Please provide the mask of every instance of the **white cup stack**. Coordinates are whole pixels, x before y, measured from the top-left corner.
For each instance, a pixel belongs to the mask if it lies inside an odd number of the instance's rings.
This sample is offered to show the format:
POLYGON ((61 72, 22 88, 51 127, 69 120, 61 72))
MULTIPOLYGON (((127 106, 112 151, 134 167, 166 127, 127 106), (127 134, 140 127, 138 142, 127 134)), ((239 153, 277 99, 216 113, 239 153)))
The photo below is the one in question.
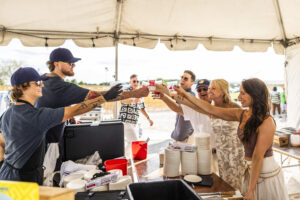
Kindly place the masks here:
POLYGON ((181 152, 180 151, 176 151, 166 148, 165 150, 164 163, 163 172, 164 176, 171 177, 175 177, 179 176, 179 170, 180 164, 181 158, 180 160, 181 154, 181 152))
POLYGON ((197 175, 197 152, 187 152, 183 151, 182 153, 181 151, 181 167, 182 175, 197 175))
POLYGON ((197 157, 198 163, 197 161, 198 167, 198 174, 203 175, 208 175, 212 173, 211 165, 212 153, 210 145, 210 135, 208 134, 200 134, 202 135, 198 135, 195 137, 195 141, 197 148, 197 157))

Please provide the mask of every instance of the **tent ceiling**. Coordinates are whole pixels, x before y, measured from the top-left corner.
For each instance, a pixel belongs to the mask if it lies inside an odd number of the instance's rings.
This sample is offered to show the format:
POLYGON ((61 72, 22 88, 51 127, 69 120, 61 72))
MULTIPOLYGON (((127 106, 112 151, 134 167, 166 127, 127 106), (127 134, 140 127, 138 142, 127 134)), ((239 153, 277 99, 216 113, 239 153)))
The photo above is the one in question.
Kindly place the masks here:
POLYGON ((113 46, 116 37, 120 43, 148 48, 154 48, 159 40, 172 50, 184 50, 195 49, 200 43, 210 50, 232 50, 236 44, 245 51, 266 51, 269 46, 273 45, 277 53, 283 53, 283 41, 297 41, 300 34, 300 0, 228 0, 224 1, 216 0, 76 0, 28 0, 24 1, 16 0, 0 0, 0 45, 6 45, 14 38, 19 38, 25 46, 57 46, 62 44, 65 39, 73 39, 76 44, 83 47, 102 47, 113 46))

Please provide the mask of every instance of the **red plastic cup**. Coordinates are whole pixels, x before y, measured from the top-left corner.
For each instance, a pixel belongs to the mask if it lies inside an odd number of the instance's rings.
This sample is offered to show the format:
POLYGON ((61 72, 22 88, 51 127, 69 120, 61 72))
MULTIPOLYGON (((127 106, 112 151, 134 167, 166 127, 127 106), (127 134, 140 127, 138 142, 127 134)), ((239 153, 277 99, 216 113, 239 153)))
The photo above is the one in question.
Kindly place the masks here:
POLYGON ((132 151, 133 159, 138 160, 143 160, 147 158, 147 143, 144 141, 133 141, 132 144, 132 151))
POLYGON ((149 86, 154 86, 155 84, 155 80, 149 80, 149 86))
POLYGON ((104 163, 104 167, 105 165, 106 171, 107 171, 115 169, 121 169, 123 173, 123 175, 127 175, 127 159, 113 159, 111 160, 106 160, 104 163))

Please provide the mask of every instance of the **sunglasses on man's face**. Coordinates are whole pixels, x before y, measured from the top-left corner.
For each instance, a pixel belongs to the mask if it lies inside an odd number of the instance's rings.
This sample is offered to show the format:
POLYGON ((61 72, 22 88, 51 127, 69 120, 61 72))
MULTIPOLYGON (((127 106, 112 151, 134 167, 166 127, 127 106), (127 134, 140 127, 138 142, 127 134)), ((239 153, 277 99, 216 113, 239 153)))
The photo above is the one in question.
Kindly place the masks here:
POLYGON ((58 61, 64 64, 68 64, 73 67, 75 66, 75 63, 71 63, 60 61, 58 61))
POLYGON ((131 82, 135 83, 139 83, 139 81, 138 80, 134 80, 131 82))
POLYGON ((34 81, 30 82, 33 83, 37 86, 39 87, 42 86, 43 82, 42 84, 42 81, 34 81))
POLYGON ((181 76, 181 79, 185 80, 183 81, 188 81, 190 79, 187 77, 181 76))
POLYGON ((199 88, 198 87, 197 92, 207 91, 209 89, 207 88, 199 88))

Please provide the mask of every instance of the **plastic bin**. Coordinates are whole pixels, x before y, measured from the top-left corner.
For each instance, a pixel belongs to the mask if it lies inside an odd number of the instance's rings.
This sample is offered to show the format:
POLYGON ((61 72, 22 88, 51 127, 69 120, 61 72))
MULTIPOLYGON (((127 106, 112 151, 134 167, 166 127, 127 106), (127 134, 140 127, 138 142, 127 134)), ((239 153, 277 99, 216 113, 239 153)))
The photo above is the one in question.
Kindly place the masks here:
POLYGON ((123 173, 123 175, 127 175, 127 159, 111 159, 113 160, 108 160, 104 162, 104 167, 105 165, 106 171, 108 171, 114 169, 121 169, 123 173))
POLYGON ((133 159, 136 160, 143 160, 147 158, 147 143, 144 141, 133 141, 132 144, 132 151, 133 159))
POLYGON ((128 195, 130 200, 201 200, 202 198, 198 196, 195 192, 188 184, 181 180, 167 180, 165 181, 150 182, 132 183, 128 185, 127 184, 127 189, 128 195))

